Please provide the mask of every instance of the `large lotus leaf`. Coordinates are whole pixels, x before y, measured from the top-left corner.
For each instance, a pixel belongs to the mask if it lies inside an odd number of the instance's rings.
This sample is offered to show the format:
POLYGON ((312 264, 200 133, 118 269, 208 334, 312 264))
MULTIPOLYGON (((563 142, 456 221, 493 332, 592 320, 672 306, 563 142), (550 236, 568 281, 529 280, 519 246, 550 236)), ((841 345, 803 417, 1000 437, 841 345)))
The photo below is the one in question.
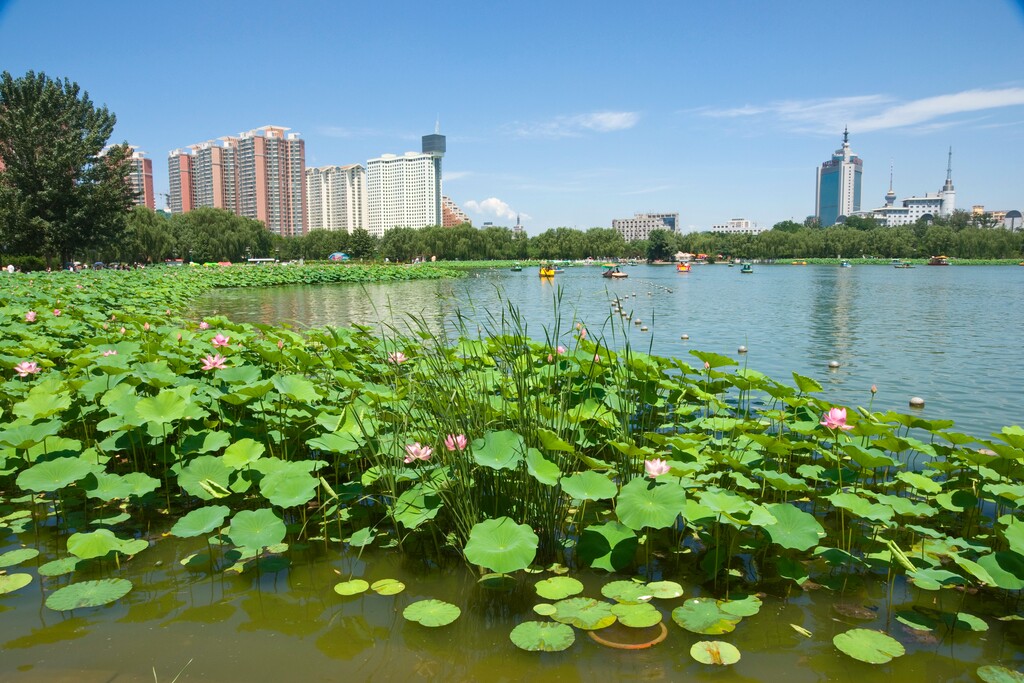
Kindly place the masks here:
POLYGON ((284 507, 292 507, 308 503, 315 495, 319 480, 302 467, 303 463, 288 463, 289 466, 266 475, 260 481, 260 491, 273 505, 284 507))
POLYGON ((235 469, 241 469, 259 459, 265 451, 264 445, 249 438, 244 438, 227 447, 223 455, 223 461, 226 465, 235 469))
POLYGON ((86 485, 88 497, 106 501, 144 495, 158 488, 160 484, 159 480, 144 473, 137 472, 122 476, 112 473, 102 472, 95 475, 96 485, 90 489, 86 485))
POLYGON ((682 587, 679 583, 672 581, 655 581, 647 584, 647 591, 652 598, 663 599, 673 599, 682 596, 684 592, 682 587))
POLYGON ((619 603, 628 604, 634 604, 646 602, 652 598, 651 593, 645 584, 627 580, 616 580, 608 583, 601 587, 601 591, 602 595, 619 603))
POLYGON ((60 382, 48 381, 35 386, 30 392, 26 399, 14 405, 13 414, 31 421, 46 418, 64 411, 71 405, 71 393, 58 391, 60 382))
POLYGON ((595 630, 607 627, 616 621, 616 616, 612 613, 610 604, 590 598, 576 597, 555 602, 556 612, 551 616, 555 621, 572 625, 585 630, 595 630))
POLYGON ((173 535, 182 538, 188 538, 208 534, 220 527, 230 511, 228 507, 221 505, 216 505, 195 509, 179 519, 169 531, 173 535))
POLYGON ((40 554, 38 549, 32 548, 20 548, 0 554, 0 568, 13 566, 34 558, 40 554))
POLYGON ((144 421, 156 424, 170 424, 183 418, 188 411, 189 405, 188 395, 192 391, 183 392, 179 389, 159 392, 156 396, 139 399, 135 406, 135 411, 144 421))
POLYGON ((474 460, 479 464, 495 470, 514 469, 523 459, 527 451, 525 442, 521 436, 515 432, 507 430, 493 432, 487 432, 482 439, 474 440, 472 444, 472 452, 474 460))
POLYGON ((33 578, 30 574, 19 573, 13 574, 0 574, 0 595, 2 595, 13 592, 31 583, 33 578))
POLYGON ((233 469, 224 463, 222 457, 207 455, 201 455, 190 461, 186 467, 182 468, 177 477, 178 484, 189 494, 203 500, 210 500, 220 497, 210 492, 209 487, 203 487, 202 482, 211 482, 221 489, 228 490, 233 469))
POLYGON ((723 611, 715 600, 703 598, 693 598, 688 600, 681 606, 673 610, 672 615, 673 620, 680 626, 689 631, 700 634, 714 635, 726 633, 733 631, 742 618, 723 611))
POLYGON ((472 527, 464 552, 466 559, 473 563, 499 573, 508 573, 528 567, 534 560, 539 543, 539 538, 528 525, 515 523, 511 518, 503 517, 478 523, 472 527))
POLYGON ((230 538, 235 545, 248 548, 259 549, 278 544, 284 540, 286 533, 286 528, 284 523, 270 508, 253 511, 242 511, 237 513, 232 517, 230 525, 230 538))
POLYGON ((23 424, 9 427, 0 431, 0 445, 5 445, 17 449, 27 449, 42 442, 48 437, 58 434, 63 427, 63 422, 57 418, 49 421, 33 424, 23 424))
POLYGON ((526 459, 527 472, 540 483, 551 486, 557 484, 559 479, 563 475, 556 464, 546 459, 540 451, 534 448, 530 448, 527 452, 526 459))
POLYGON ((616 604, 611 606, 611 611, 620 623, 631 628, 648 628, 662 622, 662 615, 660 611, 649 603, 639 603, 637 604, 616 604))
POLYGON ((635 530, 646 528, 658 529, 672 527, 684 510, 686 503, 685 490, 677 483, 660 483, 639 477, 632 480, 622 488, 616 501, 615 511, 620 522, 626 526, 635 530))
POLYGON ((736 361, 728 357, 716 353, 697 350, 691 350, 690 354, 695 356, 708 365, 711 369, 722 367, 737 365, 736 361))
POLYGON ((408 529, 415 529, 425 522, 434 518, 443 506, 443 500, 434 488, 428 483, 419 483, 403 492, 395 502, 393 510, 394 519, 408 529))
POLYGON ((776 503, 767 506, 768 510, 776 518, 776 523, 763 527, 765 532, 770 536, 773 542, 785 548, 803 551, 815 546, 826 534, 823 528, 813 515, 803 511, 791 504, 785 503, 776 503))
POLYGON ((698 496, 701 504, 716 513, 723 514, 732 517, 738 514, 749 512, 751 504, 749 500, 729 491, 719 490, 715 491, 709 490, 703 492, 698 496))
POLYGON ((1015 670, 1009 669, 1005 667, 996 665, 986 665, 978 668, 976 671, 977 676, 985 683, 1024 683, 1024 674, 1015 670))
POLYGON ((929 494, 938 494, 941 490, 941 485, 930 478, 915 472, 899 472, 895 478, 904 482, 916 490, 929 494))
POLYGON ((80 559, 89 559, 103 557, 112 551, 121 551, 123 541, 117 538, 113 532, 108 529, 99 529, 93 532, 83 533, 75 533, 67 538, 67 549, 69 553, 80 559))
POLYGON ((585 500, 601 500, 613 498, 617 491, 616 485, 606 476, 593 471, 586 471, 562 478, 560 483, 563 490, 574 499, 585 500))
POLYGON ((307 445, 311 448, 333 453, 342 454, 356 450, 364 444, 365 440, 361 434, 357 434, 344 432, 339 433, 329 432, 307 440, 307 445))
POLYGON ((813 393, 822 391, 823 387, 814 379, 793 372, 792 374, 797 387, 801 393, 813 393))
POLYGON ((406 620, 416 622, 427 627, 438 627, 447 625, 458 619, 461 614, 460 608, 455 605, 435 599, 428 599, 415 602, 406 607, 403 611, 403 616, 406 620))
POLYGON ((850 510, 853 514, 866 519, 882 522, 887 522, 893 520, 894 512, 890 506, 871 502, 856 494, 844 492, 838 492, 826 497, 835 507, 850 510))
POLYGON ((94 607, 116 601, 128 593, 132 588, 132 584, 128 579, 114 578, 74 583, 59 589, 49 596, 45 602, 46 607, 56 611, 67 611, 84 607, 94 607))
POLYGON ((570 577, 559 576, 550 578, 537 582, 535 586, 536 593, 542 598, 550 600, 560 600, 581 593, 584 588, 583 584, 578 580, 570 577))
POLYGON ((520 622, 510 633, 510 640, 519 648, 527 651, 556 652, 566 650, 575 642, 575 636, 572 627, 565 624, 533 621, 520 622))
POLYGON ((633 561, 639 541, 634 531, 615 520, 604 524, 592 525, 585 528, 576 547, 577 556, 582 564, 612 572, 625 570, 633 561))
POLYGON ((939 568, 926 568, 907 573, 907 577, 912 581, 915 586, 924 590, 938 590, 947 585, 962 585, 966 583, 965 578, 958 574, 939 568))
POLYGON ((309 380, 297 375, 275 375, 272 379, 274 386, 280 394, 296 401, 311 403, 319 400, 320 395, 314 384, 309 380))
POLYGON ((1019 590, 1024 587, 1024 556, 1011 550, 986 554, 978 559, 978 564, 987 571, 994 580, 997 587, 1007 590, 1019 590))
POLYGON ((691 646, 690 651, 691 657, 702 664, 729 665, 736 663, 741 658, 739 650, 732 644, 722 641, 699 641, 691 646))
POLYGON ((762 605, 762 601, 755 595, 748 595, 747 597, 721 601, 718 605, 722 611, 735 616, 744 617, 752 616, 758 613, 762 605))
POLYGON ((866 663, 875 664, 887 663, 896 657, 902 656, 905 652, 904 646, 890 636, 881 632, 867 629, 853 629, 837 635, 833 638, 833 643, 839 650, 853 658, 866 663))
POLYGON ((65 487, 85 477, 93 470, 93 465, 80 458, 63 457, 44 462, 39 462, 20 473, 17 478, 17 483, 20 488, 27 491, 42 492, 52 492, 65 487))
POLYGON ((59 576, 73 572, 76 568, 80 560, 74 557, 66 557, 45 563, 38 568, 38 573, 42 576, 52 577, 59 576))

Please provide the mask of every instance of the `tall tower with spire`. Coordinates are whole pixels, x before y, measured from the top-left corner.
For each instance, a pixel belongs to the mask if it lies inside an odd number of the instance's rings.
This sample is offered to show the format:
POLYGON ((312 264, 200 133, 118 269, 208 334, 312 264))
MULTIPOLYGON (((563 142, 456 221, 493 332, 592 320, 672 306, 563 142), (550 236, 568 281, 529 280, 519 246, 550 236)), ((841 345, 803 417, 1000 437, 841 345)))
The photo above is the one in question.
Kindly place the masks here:
POLYGON ((848 129, 844 128, 842 147, 834 152, 830 160, 821 164, 816 173, 816 208, 815 213, 822 227, 830 226, 839 222, 840 217, 844 218, 860 210, 861 202, 861 183, 863 167, 861 159, 850 150, 848 129))
POLYGON ((940 193, 942 202, 941 202, 940 216, 950 216, 955 210, 955 191, 951 177, 951 166, 952 148, 950 147, 948 152, 947 173, 946 180, 940 193))
POLYGON ((442 198, 442 173, 441 162, 446 150, 446 137, 440 134, 439 116, 435 124, 435 134, 422 136, 422 153, 431 155, 434 168, 433 191, 437 215, 435 225, 443 225, 442 198))
POLYGON ((891 207, 895 204, 896 194, 893 189, 893 164, 891 160, 890 165, 890 178, 889 189, 885 196, 885 207, 891 207))

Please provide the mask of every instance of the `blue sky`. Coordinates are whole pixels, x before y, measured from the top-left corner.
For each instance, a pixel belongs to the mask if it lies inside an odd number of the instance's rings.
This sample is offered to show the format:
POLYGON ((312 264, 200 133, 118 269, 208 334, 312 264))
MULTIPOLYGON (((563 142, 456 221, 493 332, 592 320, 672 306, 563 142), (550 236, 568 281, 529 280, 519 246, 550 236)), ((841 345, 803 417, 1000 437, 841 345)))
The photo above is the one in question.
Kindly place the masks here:
POLYGON ((531 235, 559 225, 586 229, 643 211, 678 211, 684 230, 707 229, 714 223, 742 216, 766 226, 814 213, 814 169, 840 145, 843 127, 849 125, 851 146, 864 160, 863 209, 882 205, 893 163, 898 197, 938 192, 945 178, 948 147, 953 147, 953 176, 960 208, 983 203, 988 209, 1024 209, 1024 2, 1009 0, 795 1, 535 2, 302 2, 0 0, 0 67, 18 76, 31 69, 75 81, 119 117, 114 139, 138 145, 153 159, 157 193, 167 191, 167 153, 175 148, 271 124, 289 127, 306 139, 307 165, 363 163, 382 154, 419 150, 420 136, 432 132, 438 116, 449 147, 444 163, 444 190, 479 223, 513 224, 518 213, 531 235))

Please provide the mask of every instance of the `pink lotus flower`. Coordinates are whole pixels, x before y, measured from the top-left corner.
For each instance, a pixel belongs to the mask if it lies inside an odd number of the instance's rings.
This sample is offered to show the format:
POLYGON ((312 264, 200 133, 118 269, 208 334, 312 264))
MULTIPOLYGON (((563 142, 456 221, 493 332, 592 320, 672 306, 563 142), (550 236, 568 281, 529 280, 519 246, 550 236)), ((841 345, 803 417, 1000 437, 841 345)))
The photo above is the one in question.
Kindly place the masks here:
POLYGON ((171 311, 170 309, 166 309, 165 311, 165 315, 169 316, 171 315, 171 311))
POLYGON ((444 442, 448 451, 462 451, 467 447, 468 441, 464 434, 448 434, 444 442))
POLYGON ((150 324, 147 322, 145 322, 143 327, 144 331, 146 331, 148 332, 151 328, 150 324))
POLYGON ((601 360, 601 358, 599 354, 595 354, 594 358, 594 362, 598 364, 601 360))
POLYGON ((553 363, 554 358, 552 354, 548 354, 547 358, 547 362, 551 363, 552 361, 553 363))
POLYGON ((182 335, 179 331, 176 338, 177 342, 181 342, 182 340, 182 335))
POLYGON ((36 318, 36 311, 31 310, 25 313, 25 321, 30 323, 35 322, 36 318))
POLYGON ((566 352, 566 348, 563 346, 559 345, 556 349, 558 355, 562 355, 566 352))
POLYGON ((20 378, 24 378, 31 374, 39 373, 41 369, 36 362, 24 361, 13 368, 20 378))
POLYGON ((218 369, 223 369, 226 365, 226 358, 219 355, 208 355, 202 359, 203 361, 202 370, 206 371, 218 369))
POLYGON ((711 369, 710 368, 710 366, 709 362, 705 361, 704 365, 704 369, 707 370, 711 369))
POLYGON ((225 347, 229 346, 230 337, 225 336, 219 333, 212 339, 212 345, 215 347, 225 347))
POLYGON ((581 328, 579 334, 580 339, 585 340, 587 337, 587 332, 586 328, 581 328))
POLYGON ((845 408, 832 408, 824 416, 820 424, 830 429, 849 430, 854 427, 846 424, 847 413, 845 408))
POLYGON ((113 349, 109 349, 104 351, 102 355, 105 357, 110 356, 117 355, 117 351, 113 349))
POLYGON ((405 449, 407 454, 403 462, 407 464, 414 462, 416 460, 421 460, 425 461, 429 459, 432 453, 432 449, 428 446, 421 446, 419 442, 411 444, 406 444, 405 449))
POLYGON ((400 364, 405 363, 407 359, 403 352, 397 351, 399 352, 393 352, 388 355, 388 362, 395 364, 400 364))
POLYGON ((119 331, 120 334, 123 335, 126 333, 126 329, 125 327, 121 327, 119 331))
POLYGON ((116 314, 111 314, 110 319, 112 321, 116 320, 116 314))
POLYGON ((59 317, 61 314, 61 310, 59 309, 55 309, 53 310, 53 314, 55 317, 59 317))
POLYGON ((877 392, 878 390, 876 385, 872 384, 870 390, 872 394, 878 393, 877 392))
POLYGON ((205 330, 209 328, 209 324, 205 321, 201 321, 199 325, 199 329, 201 330, 205 330))
POLYGON ((670 467, 664 459, 654 458, 653 459, 645 460, 644 465, 647 476, 652 478, 656 478, 670 471, 670 467))
POLYGON ((283 349, 284 345, 284 344, 283 340, 278 340, 277 345, 277 346, 279 350, 283 349))

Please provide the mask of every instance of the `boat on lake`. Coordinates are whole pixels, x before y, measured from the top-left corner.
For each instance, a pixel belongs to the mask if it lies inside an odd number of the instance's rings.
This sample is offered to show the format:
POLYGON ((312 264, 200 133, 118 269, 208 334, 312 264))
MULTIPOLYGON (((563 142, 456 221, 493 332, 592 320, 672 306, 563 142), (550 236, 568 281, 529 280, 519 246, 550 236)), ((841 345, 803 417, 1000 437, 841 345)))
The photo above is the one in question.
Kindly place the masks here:
POLYGON ((792 261, 792 265, 801 265, 805 266, 808 265, 808 261, 792 261))
POLYGON ((522 266, 518 264, 516 264, 511 267, 511 271, 514 272, 521 272, 522 270, 522 266))
POLYGON ((677 272, 690 272, 692 268, 691 264, 687 262, 681 262, 676 264, 677 272))
POLYGON ((549 265, 541 265, 539 271, 539 276, 542 278, 549 278, 554 277, 555 273, 555 269, 549 265))
POLYGON ((932 266, 946 266, 950 265, 948 257, 942 255, 938 256, 932 256, 927 263, 927 265, 932 266))
POLYGON ((840 265, 840 267, 847 268, 853 267, 852 266, 852 264, 847 260, 843 260, 840 265))
POLYGON ((602 277, 607 278, 615 278, 619 279, 628 277, 628 274, 620 271, 618 265, 614 264, 605 264, 601 267, 605 268, 603 273, 602 271, 602 277))
POLYGON ((911 268, 915 267, 911 264, 903 261, 899 259, 891 259, 891 265, 895 268, 905 269, 906 268, 911 268))
POLYGON ((742 265, 741 274, 752 274, 753 270, 752 265, 748 263, 742 265))

